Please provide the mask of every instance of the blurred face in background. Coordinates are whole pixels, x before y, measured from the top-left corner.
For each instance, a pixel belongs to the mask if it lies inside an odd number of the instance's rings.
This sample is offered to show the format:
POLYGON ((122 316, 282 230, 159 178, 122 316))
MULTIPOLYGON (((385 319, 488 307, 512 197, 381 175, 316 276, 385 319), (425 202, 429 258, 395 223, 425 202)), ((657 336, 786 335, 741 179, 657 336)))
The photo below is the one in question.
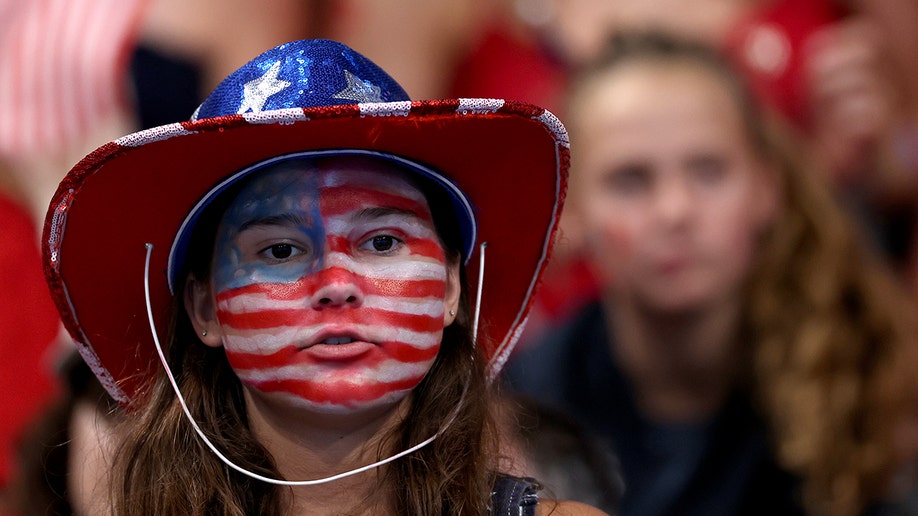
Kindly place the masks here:
POLYGON ((583 221, 588 248, 608 294, 616 301, 636 302, 651 310, 665 313, 696 310, 717 302, 734 301, 754 261, 758 237, 773 216, 776 190, 773 174, 762 164, 749 138, 736 98, 722 78, 698 64, 643 61, 622 64, 599 74, 581 87, 571 110, 573 156, 572 191, 575 206, 583 221))

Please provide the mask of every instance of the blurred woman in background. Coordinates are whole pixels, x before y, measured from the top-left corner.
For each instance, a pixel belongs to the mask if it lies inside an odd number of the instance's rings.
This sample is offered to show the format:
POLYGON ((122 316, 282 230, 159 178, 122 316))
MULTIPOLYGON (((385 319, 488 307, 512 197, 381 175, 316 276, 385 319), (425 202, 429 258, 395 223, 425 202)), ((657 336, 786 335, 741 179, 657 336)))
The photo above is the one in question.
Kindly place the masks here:
POLYGON ((620 456, 626 487, 622 509, 624 515, 705 514, 795 514, 806 508, 814 514, 853 515, 889 495, 890 481, 902 464, 893 439, 913 388, 905 374, 915 363, 908 302, 889 273, 871 256, 825 185, 796 148, 756 110, 750 93, 714 50, 663 35, 620 36, 574 83, 567 112, 574 151, 571 183, 573 208, 581 220, 589 258, 602 284, 601 301, 590 305, 557 333, 547 335, 511 361, 509 380, 513 387, 566 408, 611 442, 620 456))

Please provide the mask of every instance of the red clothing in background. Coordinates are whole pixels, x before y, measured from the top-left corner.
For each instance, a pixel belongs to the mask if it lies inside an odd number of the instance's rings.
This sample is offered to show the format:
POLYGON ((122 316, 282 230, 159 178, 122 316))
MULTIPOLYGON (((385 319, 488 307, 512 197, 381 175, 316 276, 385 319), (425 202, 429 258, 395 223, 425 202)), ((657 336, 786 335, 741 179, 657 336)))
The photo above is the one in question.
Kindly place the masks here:
POLYGON ((804 71, 807 55, 806 46, 811 36, 823 28, 840 20, 846 14, 838 3, 832 0, 778 0, 771 2, 764 2, 762 7, 754 10, 732 28, 725 44, 726 53, 734 60, 754 91, 763 102, 787 116, 797 127, 808 128, 809 108, 810 100, 804 71))
POLYGON ((53 346, 59 331, 58 317, 43 276, 37 234, 31 219, 25 210, 0 191, 0 286, 0 404, 0 488, 6 484, 12 474, 16 442, 24 428, 37 416, 56 391, 52 362, 53 346))

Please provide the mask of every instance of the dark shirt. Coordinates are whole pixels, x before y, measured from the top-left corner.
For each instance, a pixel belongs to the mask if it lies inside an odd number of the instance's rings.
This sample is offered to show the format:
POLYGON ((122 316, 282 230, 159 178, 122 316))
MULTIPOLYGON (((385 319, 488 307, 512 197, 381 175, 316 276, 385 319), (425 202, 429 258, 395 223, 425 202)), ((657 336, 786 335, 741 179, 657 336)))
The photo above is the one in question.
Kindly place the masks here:
POLYGON ((612 357, 610 333, 600 304, 591 304, 567 325, 520 350, 510 361, 504 374, 508 389, 567 412, 609 443, 618 454, 625 483, 625 492, 621 502, 622 516, 719 515, 802 514, 796 479, 775 465, 767 440, 765 424, 754 410, 748 396, 739 390, 733 394, 717 414, 708 421, 696 424, 662 425, 645 420, 636 406, 632 389, 612 357))

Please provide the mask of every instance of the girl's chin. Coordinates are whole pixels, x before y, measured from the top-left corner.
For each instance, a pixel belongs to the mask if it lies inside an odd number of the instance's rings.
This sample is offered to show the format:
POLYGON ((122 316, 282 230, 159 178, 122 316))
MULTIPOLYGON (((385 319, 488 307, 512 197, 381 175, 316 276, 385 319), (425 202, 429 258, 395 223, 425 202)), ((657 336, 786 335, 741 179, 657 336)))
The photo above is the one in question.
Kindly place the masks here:
POLYGON ((257 396, 269 404, 284 410, 295 410, 318 415, 331 416, 344 416, 384 412, 396 406, 410 394, 411 389, 387 392, 379 394, 369 389, 373 396, 368 396, 358 388, 353 388, 337 394, 333 392, 327 393, 320 402, 294 393, 280 392, 262 392, 256 387, 249 386, 250 390, 255 390, 257 396))

